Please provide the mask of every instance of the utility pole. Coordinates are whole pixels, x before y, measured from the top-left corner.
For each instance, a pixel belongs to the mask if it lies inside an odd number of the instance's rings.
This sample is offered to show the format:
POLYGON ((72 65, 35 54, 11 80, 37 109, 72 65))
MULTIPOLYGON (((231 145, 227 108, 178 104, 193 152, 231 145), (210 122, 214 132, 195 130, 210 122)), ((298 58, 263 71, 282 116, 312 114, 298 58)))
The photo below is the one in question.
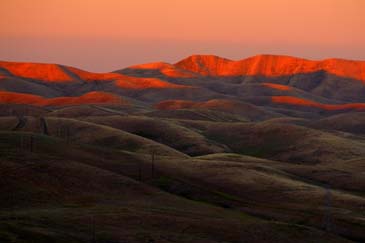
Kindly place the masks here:
POLYGON ((10 203, 11 211, 10 209, 11 213, 10 214, 12 219, 16 220, 15 211, 15 205, 16 203, 14 197, 14 193, 12 189, 10 192, 10 203))
POLYGON ((151 156, 151 174, 152 178, 154 178, 155 170, 155 151, 153 148, 151 156))
POLYGON ((70 142, 70 128, 67 126, 61 126, 58 130, 58 136, 62 139, 66 140, 66 143, 69 144, 70 142))
POLYGON ((30 146, 29 144, 30 148, 30 152, 33 152, 34 150, 34 138, 32 134, 30 137, 30 146))
POLYGON ((331 191, 329 186, 326 186, 325 191, 325 211, 323 221, 323 227, 327 232, 331 232, 333 230, 332 227, 332 217, 331 213, 332 201, 332 196, 331 191))
POLYGON ((138 166, 138 180, 141 181, 142 181, 142 163, 143 162, 139 161, 138 166))
POLYGON ((24 139, 23 135, 20 135, 20 143, 18 149, 21 151, 25 150, 24 149, 24 139))
POLYGON ((63 126, 62 128, 61 126, 62 132, 60 133, 62 133, 61 137, 66 140, 66 143, 69 144, 70 142, 70 130, 68 126, 63 126))
POLYGON ((96 231, 95 222, 95 218, 96 217, 92 216, 92 243, 96 243, 96 231))

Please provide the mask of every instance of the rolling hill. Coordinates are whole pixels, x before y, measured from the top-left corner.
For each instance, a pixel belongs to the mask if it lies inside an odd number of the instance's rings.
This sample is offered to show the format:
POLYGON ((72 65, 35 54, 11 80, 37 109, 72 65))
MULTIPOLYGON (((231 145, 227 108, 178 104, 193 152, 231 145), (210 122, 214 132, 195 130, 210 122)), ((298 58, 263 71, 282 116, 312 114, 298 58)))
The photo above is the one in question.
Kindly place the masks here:
POLYGON ((173 64, 162 62, 135 65, 112 72, 95 73, 64 65, 14 62, 0 62, 0 218, 0 242, 79 242, 306 242, 363 242, 365 223, 364 165, 365 157, 365 87, 365 62, 337 59, 315 61, 286 56, 260 55, 236 61, 210 55, 194 55, 173 64))

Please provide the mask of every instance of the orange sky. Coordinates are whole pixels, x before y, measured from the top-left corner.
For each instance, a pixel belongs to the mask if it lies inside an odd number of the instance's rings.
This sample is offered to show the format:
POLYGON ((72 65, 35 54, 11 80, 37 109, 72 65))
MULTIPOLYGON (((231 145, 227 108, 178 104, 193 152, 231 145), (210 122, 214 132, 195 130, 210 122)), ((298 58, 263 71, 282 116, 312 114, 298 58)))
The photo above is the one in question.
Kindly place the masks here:
POLYGON ((338 57, 365 60, 365 0, 359 0, 152 0, 0 0, 0 60, 34 61, 39 62, 53 62, 73 65, 93 71, 108 71, 139 63, 160 60, 174 62, 190 54, 214 54, 235 59, 263 53, 292 55, 315 59, 329 57, 338 57))

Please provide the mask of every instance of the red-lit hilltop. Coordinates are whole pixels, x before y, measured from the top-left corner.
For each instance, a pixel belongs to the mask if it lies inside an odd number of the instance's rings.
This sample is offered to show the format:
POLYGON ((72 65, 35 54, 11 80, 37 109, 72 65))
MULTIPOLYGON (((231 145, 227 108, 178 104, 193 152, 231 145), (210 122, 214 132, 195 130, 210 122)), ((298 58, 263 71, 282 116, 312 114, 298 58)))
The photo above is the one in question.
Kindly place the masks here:
POLYGON ((311 73, 320 71, 324 71, 337 76, 355 79, 365 82, 365 62, 361 61, 354 61, 339 59, 328 59, 320 61, 314 61, 287 56, 265 55, 259 55, 238 61, 234 61, 210 55, 193 55, 175 64, 176 67, 206 76, 259 76, 273 77, 293 75, 311 73))
POLYGON ((328 59, 320 61, 314 61, 287 56, 261 55, 235 61, 211 55, 193 55, 174 64, 170 64, 161 62, 136 65, 113 72, 105 73, 93 73, 72 67, 53 64, 19 63, 13 62, 0 62, 0 87, 2 91, 1 103, 28 104, 42 106, 54 106, 91 103, 117 103, 121 104, 120 100, 128 101, 132 104, 142 102, 148 107, 154 107, 158 109, 188 109, 192 108, 225 110, 231 112, 232 108, 242 103, 249 104, 258 108, 286 115, 288 110, 300 110, 304 112, 363 110, 365 99, 364 93, 365 71, 365 62, 339 59, 328 59), (36 98, 28 95, 40 96, 36 98))
POLYGON ((0 79, 3 84, 0 98, 0 103, 9 104, 27 104, 39 106, 57 106, 87 104, 121 104, 123 99, 114 91, 119 89, 137 91, 149 89, 189 89, 193 87, 171 83, 157 78, 142 78, 124 75, 117 73, 92 73, 71 67, 53 64, 26 63, 10 62, 0 62, 0 79), (112 92, 104 92, 104 87, 109 87, 112 92), (51 92, 44 94, 44 89, 51 89, 51 92), (89 92, 82 91, 89 85, 89 92), (31 89, 26 89, 26 92, 22 92, 27 85, 31 89), (53 92, 61 94, 52 96, 53 92))
MULTIPOLYGON (((206 102, 213 99, 224 99, 229 97, 229 101, 222 102, 222 108, 233 98, 237 100, 251 103, 262 106, 281 106, 289 109, 297 107, 317 108, 323 110, 344 110, 363 109, 364 96, 365 68, 365 62, 339 59, 328 59, 320 61, 314 61, 287 56, 261 55, 252 57, 238 61, 234 61, 211 55, 194 55, 180 61, 173 65, 157 63, 133 66, 118 72, 139 76, 159 76, 171 80, 171 76, 165 74, 164 69, 166 68, 175 70, 174 78, 182 83, 201 87, 201 96, 176 101, 174 106, 172 100, 167 101, 171 108, 191 106, 194 101, 202 101, 206 102), (147 69, 157 71, 152 74, 144 71, 147 69), (181 73, 180 78, 176 73, 181 73), (213 92, 208 94, 207 90, 213 92)), ((166 107, 166 103, 160 101, 165 105, 156 105, 156 107, 166 107)))

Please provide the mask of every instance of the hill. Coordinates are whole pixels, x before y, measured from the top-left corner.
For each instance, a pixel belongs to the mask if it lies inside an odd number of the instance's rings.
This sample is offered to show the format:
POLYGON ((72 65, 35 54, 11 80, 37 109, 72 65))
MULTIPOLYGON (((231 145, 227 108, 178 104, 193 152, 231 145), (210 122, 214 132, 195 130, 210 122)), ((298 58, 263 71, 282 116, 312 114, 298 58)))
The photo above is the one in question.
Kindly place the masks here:
POLYGON ((173 64, 158 62, 134 65, 114 72, 96 73, 64 65, 11 62, 0 62, 0 202, 0 242, 185 242, 365 242, 364 190, 365 132, 364 62, 336 59, 316 61, 284 56, 262 55, 236 61, 215 56, 195 55, 173 64))
POLYGON ((216 56, 210 55, 194 55, 175 63, 177 67, 204 75, 217 76, 254 76, 258 75, 265 76, 286 76, 307 73, 314 73, 322 70, 333 75, 355 79, 361 81, 365 81, 363 71, 365 67, 365 62, 361 61, 353 61, 341 59, 328 59, 321 61, 314 61, 287 56, 269 55, 259 55, 238 61, 234 61, 216 56))

